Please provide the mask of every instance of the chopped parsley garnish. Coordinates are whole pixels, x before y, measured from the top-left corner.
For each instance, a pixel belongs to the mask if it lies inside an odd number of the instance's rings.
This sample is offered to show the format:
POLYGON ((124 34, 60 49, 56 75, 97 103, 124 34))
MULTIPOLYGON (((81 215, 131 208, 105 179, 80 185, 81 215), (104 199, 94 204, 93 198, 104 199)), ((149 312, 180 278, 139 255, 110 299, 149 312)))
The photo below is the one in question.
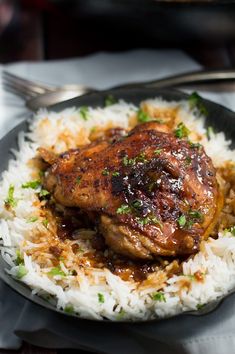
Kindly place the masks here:
POLYGON ((164 295, 165 294, 161 292, 157 292, 153 294, 152 295, 152 299, 156 301, 162 302, 166 302, 166 300, 164 295))
POLYGON ((162 150, 163 149, 158 149, 153 152, 157 155, 161 154, 162 150))
POLYGON ((39 180, 36 180, 32 181, 22 184, 22 188, 27 189, 27 188, 36 189, 41 185, 41 182, 39 180))
POLYGON ((112 105, 118 102, 118 101, 113 95, 109 95, 105 98, 105 102, 104 100, 105 107, 111 106, 112 105))
POLYGON ((123 157, 122 161, 125 167, 126 166, 133 166, 140 162, 141 163, 145 163, 149 160, 146 159, 145 153, 141 152, 143 153, 141 153, 135 157, 133 158, 128 158, 128 156, 127 155, 123 157))
POLYGON ((210 140, 213 134, 214 134, 214 130, 212 126, 209 126, 207 129, 207 138, 210 140))
POLYGON ((186 213, 188 214, 182 215, 180 216, 177 221, 180 227, 183 228, 190 229, 194 223, 201 222, 203 221, 203 215, 200 211, 196 210, 190 210, 186 213))
POLYGON ((21 253, 20 250, 16 250, 16 256, 17 256, 15 261, 16 265, 24 264, 24 258, 23 258, 21 253))
POLYGON ((45 171, 41 170, 40 169, 39 173, 38 173, 40 178, 41 178, 45 175, 45 171))
POLYGON ((130 212, 131 212, 131 208, 126 204, 122 204, 117 210, 117 212, 116 210, 117 214, 126 214, 130 212))
POLYGON ((107 176, 108 176, 110 172, 109 171, 106 167, 102 172, 102 175, 107 176))
POLYGON ((235 226, 230 227, 229 229, 225 229, 226 232, 230 232, 234 237, 235 235, 235 226))
POLYGON ((84 121, 88 120, 89 116, 88 115, 88 108, 87 106, 84 106, 80 107, 80 108, 79 112, 84 121))
POLYGON ((190 132, 190 131, 185 125, 183 122, 180 122, 177 126, 175 130, 174 131, 175 137, 179 138, 180 139, 188 137, 188 136, 190 132))
POLYGON ((141 153, 135 158, 136 162, 140 162, 144 163, 148 161, 146 158, 145 153, 141 152, 143 153, 141 153))
POLYGON ((42 222, 42 223, 47 229, 49 222, 49 220, 48 219, 44 219, 42 222))
POLYGON ((91 128, 90 133, 95 133, 97 129, 97 127, 95 126, 91 128))
POLYGON ((186 165, 190 165, 192 161, 191 157, 189 156, 188 155, 185 159, 185 163, 186 165))
POLYGON ((99 293, 97 294, 98 298, 98 302, 100 303, 104 303, 105 301, 104 295, 102 293, 99 293))
POLYGON ((197 109, 200 114, 206 116, 208 115, 208 112, 203 102, 203 100, 201 96, 196 92, 194 92, 189 96, 188 100, 189 104, 191 110, 196 109, 197 109))
POLYGON ((121 309, 118 314, 116 318, 118 320, 122 320, 126 313, 124 309, 121 309))
POLYGON ((160 226, 161 227, 162 227, 162 223, 154 216, 146 216, 148 217, 140 218, 138 216, 137 220, 138 224, 141 224, 139 225, 143 226, 151 224, 155 224, 160 226))
POLYGON ((134 200, 132 203, 132 207, 136 209, 140 209, 143 203, 141 202, 143 201, 136 199, 138 200, 134 200))
POLYGON ((164 122, 164 120, 160 118, 154 118, 153 121, 154 122, 161 124, 165 123, 164 122))
POLYGON ((200 219, 200 221, 203 217, 202 213, 200 211, 194 210, 190 210, 188 214, 190 217, 190 218, 195 219, 200 219))
POLYGON ((67 275, 62 271, 60 266, 57 267, 55 267, 50 270, 47 274, 53 276, 59 276, 63 277, 67 275))
POLYGON ((124 156, 122 160, 122 161, 125 167, 126 166, 131 166, 135 165, 136 162, 135 159, 129 159, 128 156, 124 156))
POLYGON ((48 193, 50 192, 45 189, 42 189, 39 193, 39 197, 43 199, 48 196, 49 196, 50 193, 48 193))
POLYGON ((199 143, 197 143, 189 142, 191 148, 197 148, 198 149, 202 147, 203 146, 199 143))
POLYGON ((76 179, 76 183, 79 184, 80 184, 81 181, 81 177, 79 175, 76 179))
POLYGON ((64 311, 65 312, 69 314, 73 314, 74 313, 74 309, 73 305, 69 304, 65 306, 64 311))
POLYGON ((112 176, 116 177, 120 175, 121 174, 117 171, 116 171, 112 173, 112 176))
POLYGON ((39 217, 33 216, 27 219, 27 223, 32 223, 37 221, 39 219, 37 218, 39 217))
POLYGON ((196 308, 199 310, 203 308, 205 305, 206 304, 197 304, 196 308))
POLYGON ((180 227, 184 227, 186 225, 187 219, 186 221, 186 216, 185 215, 181 215, 178 219, 179 220, 177 220, 180 227))
POLYGON ((143 123, 151 121, 153 119, 148 115, 149 114, 145 112, 141 109, 140 108, 137 112, 137 116, 138 122, 143 123))
POLYGON ((23 264, 19 264, 18 269, 16 275, 17 279, 20 279, 25 276, 28 272, 24 265, 23 264))
POLYGON ((14 192, 15 188, 14 185, 11 184, 9 187, 8 192, 7 198, 4 200, 5 206, 12 207, 12 208, 16 206, 17 205, 17 201, 14 197, 14 192))

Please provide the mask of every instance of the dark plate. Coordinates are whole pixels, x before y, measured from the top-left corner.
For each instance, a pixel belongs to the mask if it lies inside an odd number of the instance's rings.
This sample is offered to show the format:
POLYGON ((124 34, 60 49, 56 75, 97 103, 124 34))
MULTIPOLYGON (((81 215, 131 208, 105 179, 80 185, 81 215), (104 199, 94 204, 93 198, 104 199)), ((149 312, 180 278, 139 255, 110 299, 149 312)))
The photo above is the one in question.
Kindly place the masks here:
MULTIPOLYGON (((93 93, 64 102, 51 107, 54 111, 59 111, 69 107, 86 105, 94 107, 99 106, 103 106, 105 98, 108 94, 112 94, 117 99, 121 98, 128 102, 131 102, 138 105, 140 101, 149 98, 159 96, 169 101, 174 100, 178 101, 183 99, 187 99, 188 95, 175 90, 162 90, 158 91, 153 89, 119 89, 93 93)), ((235 147, 235 113, 219 105, 204 99, 204 103, 209 113, 206 122, 207 126, 212 126, 217 131, 224 131, 227 137, 233 141, 232 146, 235 147)), ((14 290, 26 298, 43 307, 63 314, 69 316, 75 316, 73 315, 69 315, 59 310, 42 298, 36 295, 32 295, 30 288, 18 281, 14 279, 5 272, 5 268, 10 268, 0 256, 0 278, 14 290)), ((1 163, 0 168, 0 174, 7 168, 9 159, 13 157, 10 152, 10 148, 17 148, 17 138, 19 131, 27 131, 27 123, 23 122, 6 135, 0 142, 0 159, 1 163)), ((218 299, 210 303, 209 303, 199 310, 181 314, 181 316, 186 314, 197 315, 201 315, 209 313, 220 304, 222 299, 218 299)), ((76 318, 76 321, 96 321, 76 318)), ((235 290, 235 289, 230 292, 231 295, 235 290)), ((111 322, 105 320, 102 322, 111 322)), ((155 322, 159 320, 151 320, 155 322)))

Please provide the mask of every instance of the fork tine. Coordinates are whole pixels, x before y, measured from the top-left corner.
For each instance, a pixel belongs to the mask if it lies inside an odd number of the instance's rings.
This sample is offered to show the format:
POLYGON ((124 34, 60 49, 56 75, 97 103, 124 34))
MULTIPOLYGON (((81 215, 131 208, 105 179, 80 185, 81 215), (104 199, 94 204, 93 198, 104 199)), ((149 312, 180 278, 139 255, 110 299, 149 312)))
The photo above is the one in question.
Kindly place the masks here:
POLYGON ((37 81, 28 80, 11 73, 7 71, 3 70, 2 74, 5 79, 10 81, 11 80, 15 82, 21 83, 22 85, 29 86, 37 93, 46 93, 43 91, 50 90, 54 90, 54 86, 45 84, 37 81))
POLYGON ((3 70, 2 74, 3 84, 8 84, 15 88, 15 89, 20 91, 24 93, 28 97, 33 97, 36 95, 44 93, 47 91, 51 91, 52 87, 34 82, 33 81, 24 79, 3 70))
POLYGON ((3 86, 6 91, 14 94, 15 95, 20 97, 24 99, 25 100, 35 97, 37 95, 29 95, 28 92, 25 91, 15 87, 16 86, 9 84, 11 83, 4 83, 3 86))
POLYGON ((20 91, 24 92, 28 96, 33 96, 36 94, 45 93, 45 90, 42 89, 34 86, 31 82, 27 82, 27 80, 22 79, 12 74, 5 72, 3 72, 2 78, 4 86, 6 84, 8 84, 20 91))

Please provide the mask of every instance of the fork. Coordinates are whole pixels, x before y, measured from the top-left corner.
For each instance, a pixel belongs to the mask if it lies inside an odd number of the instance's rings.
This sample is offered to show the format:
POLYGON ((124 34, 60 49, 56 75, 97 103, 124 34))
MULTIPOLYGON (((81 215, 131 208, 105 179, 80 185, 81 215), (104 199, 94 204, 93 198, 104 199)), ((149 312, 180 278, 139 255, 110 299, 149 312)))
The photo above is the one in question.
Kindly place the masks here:
MULTIPOLYGON (((34 111, 42 107, 47 107, 49 106, 96 90, 84 85, 71 85, 55 86, 49 85, 35 81, 27 80, 19 77, 6 71, 2 71, 2 82, 5 89, 10 92, 20 97, 25 100, 25 103, 28 108, 34 111)), ((185 73, 151 81, 130 83, 114 87, 115 88, 131 88, 146 87, 158 89, 188 84, 207 83, 235 80, 235 69, 220 69, 216 70, 204 70, 185 73)))
POLYGON ((24 79, 7 71, 2 71, 2 79, 3 87, 8 91, 22 98, 26 101, 34 98, 40 95, 57 91, 65 91, 69 92, 70 91, 77 94, 77 95, 85 93, 92 90, 92 89, 84 85, 71 85, 55 86, 39 82, 40 81, 35 81, 24 79))

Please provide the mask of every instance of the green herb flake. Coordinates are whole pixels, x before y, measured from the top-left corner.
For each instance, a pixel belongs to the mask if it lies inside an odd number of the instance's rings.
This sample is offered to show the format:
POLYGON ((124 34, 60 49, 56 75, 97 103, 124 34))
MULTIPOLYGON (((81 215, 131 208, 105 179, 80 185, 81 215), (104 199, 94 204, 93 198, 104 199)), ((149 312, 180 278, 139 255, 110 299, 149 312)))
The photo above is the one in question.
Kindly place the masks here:
POLYGON ((42 223, 47 229, 49 222, 49 220, 48 219, 44 219, 42 222, 42 223))
POLYGON ((122 161, 125 167, 126 166, 131 166, 135 165, 136 161, 135 159, 129 159, 128 156, 124 156, 122 160, 122 161))
POLYGON ((81 108, 80 106, 79 112, 83 120, 87 121, 89 117, 89 113, 88 115, 89 110, 87 106, 82 106, 81 108))
POLYGON ((16 250, 16 260, 15 261, 16 265, 18 265, 22 264, 23 265, 24 263, 24 259, 20 251, 21 250, 16 250))
POLYGON ((40 178, 44 177, 45 173, 45 171, 41 170, 40 169, 39 173, 38 173, 40 178))
POLYGON ((151 217, 151 222, 149 222, 160 226, 161 228, 163 226, 161 222, 160 222, 158 218, 154 217, 151 217))
POLYGON ((128 156, 124 156, 122 160, 122 161, 125 167, 126 166, 133 166, 137 164, 135 163, 145 163, 149 160, 146 159, 145 153, 141 152, 143 153, 141 153, 135 157, 133 158, 128 158, 128 156))
POLYGON ((185 125, 183 122, 180 122, 177 126, 175 130, 174 131, 175 137, 179 138, 180 139, 188 137, 188 136, 190 132, 190 131, 185 125))
POLYGON ((27 182, 21 185, 23 186, 20 186, 24 189, 30 188, 33 189, 37 189, 41 184, 42 183, 38 180, 34 180, 34 181, 27 182))
POLYGON ((112 174, 113 177, 117 177, 121 174, 117 171, 116 171, 112 173, 112 174))
POLYGON ((141 109, 140 108, 137 112, 137 116, 138 122, 143 123, 151 121, 152 119, 148 114, 141 109))
POLYGON ((137 220, 138 224, 142 226, 148 225, 151 224, 155 224, 160 226, 161 227, 162 227, 162 223, 159 220, 159 219, 153 216, 146 216, 148 217, 140 218, 138 216, 137 220))
POLYGON ((79 184, 80 184, 82 177, 80 176, 79 175, 76 179, 76 183, 79 184))
POLYGON ((214 134, 214 130, 212 126, 209 126, 207 129, 207 138, 210 140, 214 134))
POLYGON ((233 226, 227 229, 225 229, 226 232, 230 232, 234 237, 235 235, 235 226, 233 226))
POLYGON ((151 183, 148 185, 148 188, 149 192, 152 192, 155 187, 157 184, 157 182, 155 181, 151 183))
POLYGON ((8 192, 7 198, 4 200, 5 206, 16 207, 17 203, 17 201, 14 197, 14 192, 15 188, 14 185, 11 184, 9 187, 8 192))
POLYGON ((97 129, 97 127, 95 126, 91 128, 90 133, 95 133, 97 129))
POLYGON ((188 166, 191 164, 192 160, 193 159, 189 156, 188 155, 185 159, 185 165, 188 166))
POLYGON ((107 176, 108 176, 110 172, 109 171, 106 167, 102 172, 102 175, 107 176))
POLYGON ((131 212, 131 208, 126 204, 122 204, 117 210, 116 213, 119 214, 126 214, 130 212, 131 212))
POLYGON ((37 218, 39 217, 33 216, 27 219, 27 223, 32 223, 37 221, 39 219, 37 218))
POLYGON ((104 103, 105 107, 107 107, 113 105, 119 101, 112 95, 107 95, 109 96, 106 96, 104 103))
POLYGON ((196 210, 190 210, 188 214, 189 214, 190 218, 200 220, 204 219, 203 218, 203 216, 201 212, 196 210))
POLYGON ((143 152, 141 153, 137 156, 136 155, 135 161, 137 162, 146 163, 148 160, 146 158, 145 152, 144 154, 143 152))
POLYGON ((50 195, 49 191, 45 190, 47 189, 42 189, 39 193, 39 197, 43 199, 48 196, 50 195))
POLYGON ((189 106, 191 110, 196 109, 197 109, 200 114, 206 116, 208 115, 208 112, 203 102, 203 100, 201 96, 196 92, 194 92, 189 96, 188 100, 189 106))
POLYGON ((55 267, 50 270, 47 274, 53 276, 59 276, 64 277, 67 275, 62 271, 60 266, 57 267, 55 267))
POLYGON ((164 295, 165 294, 161 292, 157 292, 153 294, 152 293, 152 298, 154 301, 165 302, 166 302, 166 300, 164 295))
POLYGON ((198 149, 202 148, 202 145, 199 143, 194 143, 189 141, 190 147, 193 149, 198 149))
POLYGON ((98 302, 100 303, 104 303, 105 301, 104 295, 102 293, 99 293, 97 294, 98 298, 98 302))
POLYGON ((124 309, 121 309, 117 315, 116 319, 118 320, 122 320, 124 317, 126 313, 124 309))
POLYGON ((155 118, 151 121, 161 124, 164 124, 164 120, 160 118, 155 118))
POLYGON ((69 314, 73 314, 74 313, 74 309, 73 305, 69 304, 65 306, 64 311, 65 312, 69 314))
POLYGON ((197 304, 197 307, 196 305, 197 310, 203 309, 202 308, 206 305, 204 304, 197 304))
POLYGON ((186 221, 186 216, 185 215, 181 215, 178 219, 179 220, 177 220, 180 227, 184 227, 186 225, 187 219, 186 221))
POLYGON ((162 151, 162 149, 158 149, 153 152, 157 155, 160 155, 162 151))
POLYGON ((135 199, 132 203, 132 207, 136 209, 140 209, 142 205, 143 204, 141 200, 136 199, 136 201, 135 199))
POLYGON ((24 277, 28 272, 24 265, 23 264, 19 264, 16 276, 18 280, 19 279, 20 279, 24 277))

